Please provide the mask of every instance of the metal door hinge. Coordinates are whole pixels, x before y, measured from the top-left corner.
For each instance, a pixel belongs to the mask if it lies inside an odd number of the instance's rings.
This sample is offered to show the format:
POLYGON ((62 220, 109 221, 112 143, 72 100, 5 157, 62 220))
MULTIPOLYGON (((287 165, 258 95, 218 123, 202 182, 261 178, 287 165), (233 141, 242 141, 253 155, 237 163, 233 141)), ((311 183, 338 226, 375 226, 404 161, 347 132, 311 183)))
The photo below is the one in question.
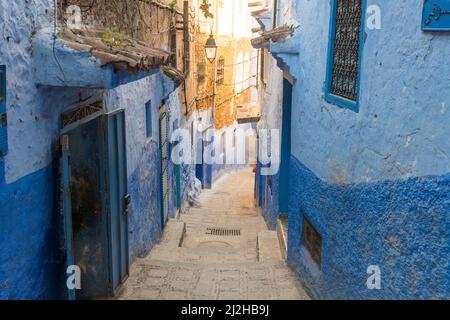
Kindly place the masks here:
POLYGON ((129 207, 131 204, 132 199, 130 194, 128 194, 124 197, 123 201, 124 199, 124 214, 127 215, 128 215, 129 211, 129 207))

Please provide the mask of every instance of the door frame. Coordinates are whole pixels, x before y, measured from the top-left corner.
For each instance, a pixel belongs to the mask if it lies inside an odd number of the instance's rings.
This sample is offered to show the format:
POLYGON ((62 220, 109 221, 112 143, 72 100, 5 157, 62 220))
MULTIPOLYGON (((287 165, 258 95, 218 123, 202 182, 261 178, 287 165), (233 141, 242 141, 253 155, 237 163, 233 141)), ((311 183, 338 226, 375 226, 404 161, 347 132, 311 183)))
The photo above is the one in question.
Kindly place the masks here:
POLYGON ((291 123, 292 107, 293 89, 293 85, 285 76, 283 79, 283 93, 282 116, 281 148, 280 175, 279 181, 278 214, 283 215, 288 213, 289 191, 289 174, 290 168, 291 146, 291 123))
MULTIPOLYGON (((101 188, 104 193, 100 200, 103 205, 103 211, 106 216, 107 225, 106 226, 107 239, 106 258, 108 265, 108 287, 109 295, 115 296, 129 275, 130 269, 129 244, 128 232, 129 228, 127 215, 125 220, 119 219, 119 225, 123 221, 125 222, 124 231, 125 241, 124 246, 125 252, 122 252, 122 248, 118 248, 121 254, 125 254, 125 273, 119 279, 118 285, 114 289, 113 278, 114 267, 112 257, 113 245, 111 235, 112 231, 111 212, 111 176, 112 172, 110 166, 111 149, 109 135, 110 117, 122 112, 123 114, 123 127, 115 129, 122 129, 123 137, 123 146, 116 146, 115 150, 123 151, 123 161, 119 160, 123 169, 122 174, 116 172, 118 179, 124 178, 120 183, 125 186, 124 192, 128 195, 126 144, 126 132, 125 113, 123 109, 119 109, 110 113, 100 112, 80 120, 61 130, 60 137, 60 145, 61 149, 60 162, 60 170, 62 190, 62 207, 64 228, 66 259, 65 263, 67 267, 75 264, 73 249, 73 235, 71 189, 71 175, 70 148, 69 133, 74 130, 92 121, 99 121, 100 129, 100 148, 103 149, 101 157, 105 158, 100 163, 100 168, 101 174, 107 178, 103 180, 101 188)), ((76 291, 67 289, 67 300, 76 300, 76 291)), ((124 199, 119 199, 119 214, 124 215, 125 206, 124 199)))
POLYGON ((126 128, 125 109, 118 109, 103 115, 105 123, 103 128, 104 132, 106 150, 105 154, 108 159, 106 167, 106 185, 105 187, 109 189, 107 195, 108 202, 106 206, 108 223, 108 251, 110 255, 109 259, 111 294, 115 297, 129 277, 130 271, 129 232, 128 205, 125 198, 121 196, 129 197, 128 191, 127 158, 126 128), (119 199, 118 205, 119 223, 119 231, 118 233, 120 246, 122 243, 122 230, 124 238, 124 248, 119 248, 118 247, 120 265, 122 262, 122 255, 125 255, 125 266, 124 275, 119 268, 120 273, 118 284, 114 289, 113 278, 114 266, 112 256, 113 247, 112 234, 113 230, 112 215, 112 210, 114 203, 111 198, 112 194, 112 190, 115 186, 115 182, 118 184, 117 188, 119 199), (112 141, 110 136, 112 127, 111 119, 122 112, 123 121, 121 126, 114 120, 117 146, 111 146, 112 141), (113 172, 114 169, 111 166, 113 154, 112 153, 113 150, 117 152, 115 156, 117 156, 117 172, 113 172), (122 131, 122 139, 118 138, 119 131, 122 131), (116 175, 117 180, 112 176, 116 175))
POLYGON ((166 127, 166 136, 165 146, 167 149, 167 171, 168 169, 167 175, 168 177, 167 186, 170 192, 170 179, 169 168, 170 148, 169 146, 170 142, 168 138, 169 122, 167 106, 163 100, 158 110, 158 133, 159 137, 160 169, 160 199, 161 223, 161 227, 163 230, 165 226, 170 215, 169 209, 170 205, 170 199, 167 200, 167 220, 165 214, 164 184, 163 183, 164 176, 163 175, 163 146, 162 127, 161 127, 163 118, 161 120, 163 106, 165 109, 163 113, 165 114, 164 119, 166 127))

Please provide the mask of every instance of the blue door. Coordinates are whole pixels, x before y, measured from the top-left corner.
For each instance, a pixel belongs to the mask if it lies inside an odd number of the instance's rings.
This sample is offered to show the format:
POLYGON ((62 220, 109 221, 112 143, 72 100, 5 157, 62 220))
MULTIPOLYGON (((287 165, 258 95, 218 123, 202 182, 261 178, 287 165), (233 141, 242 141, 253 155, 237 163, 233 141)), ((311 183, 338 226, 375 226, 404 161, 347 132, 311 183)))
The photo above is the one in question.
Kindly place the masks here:
POLYGON ((201 163, 196 163, 196 167, 195 171, 196 173, 196 177, 201 183, 203 188, 205 187, 204 182, 204 174, 205 172, 203 155, 204 151, 204 145, 202 140, 200 139, 196 139, 195 142, 196 143, 195 152, 197 153, 195 159, 197 160, 201 160, 201 163))
POLYGON ((110 297, 114 295, 122 282, 126 279, 129 272, 128 241, 128 220, 127 215, 130 199, 127 192, 124 112, 118 112, 113 114, 100 116, 85 123, 81 123, 75 128, 65 133, 62 138, 61 178, 62 182, 62 208, 64 215, 65 237, 67 258, 66 265, 77 265, 81 270, 81 290, 68 291, 68 299, 86 299, 110 297))
MULTIPOLYGON (((66 261, 65 265, 66 269, 70 266, 74 266, 74 260, 72 246, 73 248, 72 221, 71 192, 71 176, 70 161, 69 138, 68 134, 61 137, 61 155, 60 168, 61 172, 62 194, 62 207, 66 254, 66 261)), ((75 290, 67 288, 67 300, 76 300, 75 290)))
POLYGON ((161 225, 163 229, 169 217, 170 192, 169 167, 169 156, 170 148, 169 150, 168 131, 168 124, 167 109, 165 103, 160 107, 159 114, 159 131, 160 153, 160 169, 161 177, 160 184, 161 206, 161 225))
POLYGON ((291 119, 292 97, 292 84, 288 80, 284 79, 283 82, 283 104, 282 117, 281 150, 280 181, 279 194, 279 214, 288 214, 288 209, 289 177, 289 169, 291 153, 291 119))
POLYGON ((109 214, 108 213, 109 222, 109 235, 110 265, 112 290, 114 295, 122 282, 128 277, 129 271, 128 226, 128 208, 131 202, 131 198, 128 193, 127 176, 126 147, 125 120, 125 115, 123 110, 106 116, 107 126, 107 151, 108 163, 107 182, 109 206, 108 204, 109 214))

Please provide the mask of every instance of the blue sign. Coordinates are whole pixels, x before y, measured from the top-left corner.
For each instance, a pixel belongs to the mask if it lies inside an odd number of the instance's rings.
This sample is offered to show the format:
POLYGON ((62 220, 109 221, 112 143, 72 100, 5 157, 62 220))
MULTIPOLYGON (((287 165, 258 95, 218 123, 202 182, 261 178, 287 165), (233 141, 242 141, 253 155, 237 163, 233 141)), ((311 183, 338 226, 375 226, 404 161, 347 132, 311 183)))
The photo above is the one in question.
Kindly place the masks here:
POLYGON ((424 3, 422 22, 422 30, 427 31, 450 31, 450 0, 425 0, 424 3))

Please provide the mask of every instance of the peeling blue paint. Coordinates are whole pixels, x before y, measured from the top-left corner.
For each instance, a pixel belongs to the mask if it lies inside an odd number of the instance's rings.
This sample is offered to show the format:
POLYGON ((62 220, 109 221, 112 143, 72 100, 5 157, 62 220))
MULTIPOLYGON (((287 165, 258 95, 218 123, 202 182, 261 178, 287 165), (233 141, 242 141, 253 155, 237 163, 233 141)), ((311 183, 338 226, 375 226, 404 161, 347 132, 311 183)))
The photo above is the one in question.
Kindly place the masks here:
POLYGON ((133 173, 129 176, 129 191, 132 198, 131 208, 129 218, 130 246, 131 256, 145 257, 151 249, 160 239, 162 232, 160 209, 159 184, 158 173, 160 172, 158 155, 159 156, 158 146, 154 141, 148 142, 141 155, 141 162, 133 173))

